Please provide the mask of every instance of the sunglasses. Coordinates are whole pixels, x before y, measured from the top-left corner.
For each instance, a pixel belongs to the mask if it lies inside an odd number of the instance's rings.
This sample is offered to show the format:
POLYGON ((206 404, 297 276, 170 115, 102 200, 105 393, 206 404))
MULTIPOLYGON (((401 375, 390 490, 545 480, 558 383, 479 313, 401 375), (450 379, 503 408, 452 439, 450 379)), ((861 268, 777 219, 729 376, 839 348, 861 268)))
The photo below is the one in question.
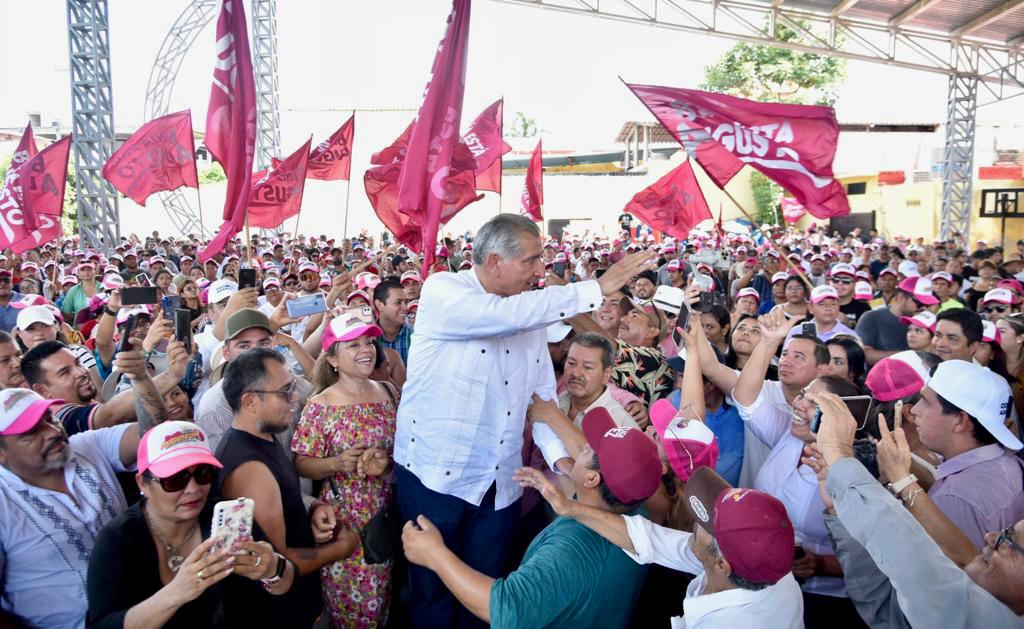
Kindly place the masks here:
POLYGON ((833 284, 851 285, 854 284, 854 280, 850 279, 834 279, 830 282, 833 284))
POLYGON ((1010 537, 1013 529, 1012 525, 1002 530, 996 540, 994 546, 994 550, 997 552, 1001 545, 1005 544, 1018 553, 1024 554, 1024 547, 1014 542, 1010 537))
POLYGON ((982 309, 982 313, 988 314, 989 313, 996 313, 1001 314, 1006 312, 1009 310, 1009 306, 987 306, 982 309))
POLYGON ((161 487, 165 492, 174 493, 184 490, 188 485, 190 480, 194 479, 197 484, 205 486, 211 484, 213 480, 215 472, 215 468, 211 465, 205 464, 200 464, 193 472, 186 469, 168 477, 157 479, 161 487))

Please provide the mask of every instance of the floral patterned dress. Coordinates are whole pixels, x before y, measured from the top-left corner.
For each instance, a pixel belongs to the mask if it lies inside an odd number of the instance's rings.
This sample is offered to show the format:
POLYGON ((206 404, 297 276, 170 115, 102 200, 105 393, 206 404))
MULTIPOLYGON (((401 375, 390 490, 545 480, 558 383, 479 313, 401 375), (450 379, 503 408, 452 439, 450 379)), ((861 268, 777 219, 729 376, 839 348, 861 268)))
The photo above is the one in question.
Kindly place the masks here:
MULTIPOLYGON (((340 406, 307 403, 292 440, 292 450, 298 455, 321 458, 336 456, 347 449, 376 447, 391 454, 394 444, 397 406, 392 400, 340 406)), ((364 562, 362 548, 358 547, 350 557, 322 568, 322 583, 326 609, 330 614, 332 627, 377 627, 386 624, 391 585, 391 564, 369 565, 364 562)), ((334 506, 338 522, 357 532, 393 500, 393 486, 386 477, 359 477, 354 474, 338 473, 324 480, 319 499, 334 506)))

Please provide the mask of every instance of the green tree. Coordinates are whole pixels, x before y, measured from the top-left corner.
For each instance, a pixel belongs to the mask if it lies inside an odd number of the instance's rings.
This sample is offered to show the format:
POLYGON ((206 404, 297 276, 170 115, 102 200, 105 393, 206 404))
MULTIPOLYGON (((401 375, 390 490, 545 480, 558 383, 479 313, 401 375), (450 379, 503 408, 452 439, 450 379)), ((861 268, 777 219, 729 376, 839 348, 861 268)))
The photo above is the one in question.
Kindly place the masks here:
POLYGON ((541 132, 534 118, 528 117, 522 112, 517 111, 510 129, 507 134, 512 137, 524 138, 535 137, 541 132))
MULTIPOLYGON (((716 63, 705 67, 705 79, 700 89, 738 96, 756 101, 833 106, 836 101, 838 87, 845 78, 845 59, 756 44, 739 43, 726 52, 716 63)), ((760 173, 754 173, 750 179, 759 222, 778 223, 779 200, 782 188, 760 173)), ((778 22, 776 28, 776 39, 785 42, 798 42, 806 36, 778 22)), ((810 23, 796 22, 801 29, 811 31, 810 23)))
POLYGON ((215 183, 225 181, 227 180, 226 174, 220 164, 214 161, 210 167, 198 173, 198 182, 201 184, 215 183))

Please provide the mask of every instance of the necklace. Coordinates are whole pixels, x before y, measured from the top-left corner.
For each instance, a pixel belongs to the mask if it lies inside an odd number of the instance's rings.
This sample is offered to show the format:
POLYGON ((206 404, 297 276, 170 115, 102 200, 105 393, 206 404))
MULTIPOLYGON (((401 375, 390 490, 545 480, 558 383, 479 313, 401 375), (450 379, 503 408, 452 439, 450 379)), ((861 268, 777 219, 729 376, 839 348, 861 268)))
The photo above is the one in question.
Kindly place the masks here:
MULTIPOLYGON (((179 547, 176 547, 167 540, 149 515, 147 510, 143 510, 150 527, 157 537, 165 547, 168 557, 166 563, 167 567, 172 573, 176 573, 185 560, 180 551, 179 547)), ((192 537, 198 526, 198 521, 196 521, 180 546, 184 547, 192 537)))

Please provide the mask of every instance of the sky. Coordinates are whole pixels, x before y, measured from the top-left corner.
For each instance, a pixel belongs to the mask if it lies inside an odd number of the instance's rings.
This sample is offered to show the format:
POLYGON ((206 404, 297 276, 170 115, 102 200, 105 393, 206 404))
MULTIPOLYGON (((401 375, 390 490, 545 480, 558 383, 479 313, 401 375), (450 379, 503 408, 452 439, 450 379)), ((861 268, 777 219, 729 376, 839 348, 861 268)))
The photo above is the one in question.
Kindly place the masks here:
MULTIPOLYGON (((477 0, 473 7, 465 108, 465 120, 503 94, 507 121, 518 110, 537 120, 553 148, 557 143, 574 148, 609 148, 624 120, 651 118, 618 79, 684 87, 698 86, 705 68, 733 44, 729 40, 547 11, 486 0, 477 0)), ((376 0, 372 2, 325 0, 286 0, 278 3, 278 49, 283 151, 302 143, 311 133, 319 137, 332 131, 346 118, 344 109, 417 108, 450 4, 450 0, 376 0)), ((22 126, 29 111, 41 111, 45 124, 55 119, 70 122, 65 3, 59 0, 32 2, 0 0, 5 19, 0 24, 0 56, 5 87, 0 102, 0 127, 22 126)), ((152 65, 166 32, 187 4, 184 0, 109 0, 111 53, 116 126, 135 127, 144 122, 143 102, 152 65)), ((849 62, 836 111, 840 121, 873 122, 903 121, 941 122, 945 115, 946 77, 863 62, 849 62)), ((214 33, 212 20, 187 54, 174 87, 171 111, 191 107, 196 128, 202 128, 209 91, 214 33)), ((397 135, 413 113, 367 113, 361 117, 361 130, 380 128, 381 138, 397 135)), ((1009 120, 1012 106, 981 108, 978 122, 1009 120)))

